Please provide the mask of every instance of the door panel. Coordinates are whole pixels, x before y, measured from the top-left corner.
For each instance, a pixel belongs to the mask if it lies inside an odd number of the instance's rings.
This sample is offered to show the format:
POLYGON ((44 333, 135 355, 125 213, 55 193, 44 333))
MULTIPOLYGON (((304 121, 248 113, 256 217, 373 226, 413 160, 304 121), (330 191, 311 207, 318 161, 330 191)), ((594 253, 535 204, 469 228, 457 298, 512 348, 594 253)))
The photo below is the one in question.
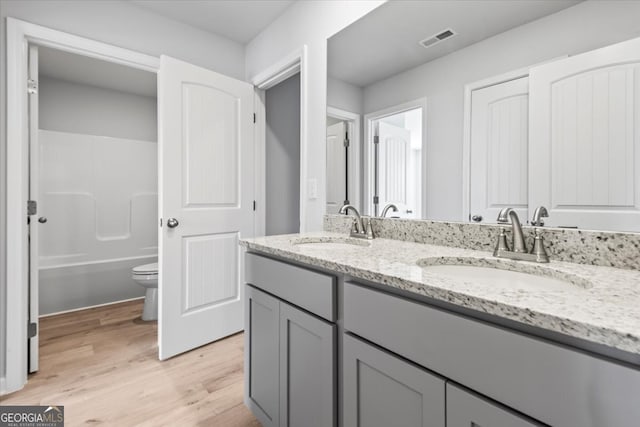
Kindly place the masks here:
MULTIPOLYGON (((38 372, 39 366, 39 263, 40 252, 39 247, 39 227, 46 226, 37 220, 43 214, 40 212, 29 217, 29 323, 35 325, 35 335, 28 339, 28 373, 38 372)), ((39 202, 39 171, 40 167, 39 160, 39 153, 40 147, 38 142, 39 126, 38 110, 39 106, 38 92, 28 95, 29 121, 29 199, 39 202)), ((38 47, 30 44, 28 56, 29 79, 38 82, 38 47)))
POLYGON ((411 135, 409 130, 383 122, 379 122, 379 138, 378 151, 379 155, 378 166, 378 172, 379 208, 381 209, 388 203, 395 203, 399 210, 392 215, 403 218, 413 218, 418 207, 413 205, 409 191, 410 184, 408 180, 411 175, 410 168, 411 135))
POLYGON ((470 217, 482 217, 482 222, 495 222, 500 210, 505 207, 515 208, 522 222, 526 222, 528 214, 528 106, 529 94, 528 76, 473 91, 471 97, 470 198, 470 217))
POLYGON ((447 398, 447 427, 542 427, 542 424, 526 419, 509 410, 504 408, 476 395, 466 391, 459 387, 452 384, 448 383, 446 388, 447 398))
POLYGON ((162 56, 158 82, 159 108, 160 204, 163 223, 160 235, 159 265, 160 269, 159 298, 159 358, 164 359, 243 330, 240 249, 237 244, 238 239, 253 236, 254 162, 253 127, 253 88, 248 84, 166 56, 162 56), (170 224, 169 219, 175 219, 178 223, 170 224))
POLYGON ((336 369, 335 352, 336 326, 319 319, 281 301, 280 306, 280 427, 334 427, 336 423, 336 369))
POLYGON ((640 231, 640 84, 640 39, 634 39, 531 69, 530 165, 536 179, 530 182, 529 210, 539 205, 547 206, 549 218, 545 221, 547 225, 611 230, 640 231))
POLYGON ((356 427, 445 427, 445 381, 412 364, 348 335, 343 335, 344 417, 344 425, 356 427))
POLYGON ((327 127, 327 192, 327 201, 326 212, 330 214, 337 214, 345 201, 346 197, 345 191, 346 177, 346 163, 344 142, 346 129, 345 122, 340 122, 327 127))
POLYGON ((245 337, 245 403, 265 427, 277 427, 280 423, 279 388, 280 314, 280 304, 279 300, 251 286, 246 286, 245 324, 247 329, 245 337))

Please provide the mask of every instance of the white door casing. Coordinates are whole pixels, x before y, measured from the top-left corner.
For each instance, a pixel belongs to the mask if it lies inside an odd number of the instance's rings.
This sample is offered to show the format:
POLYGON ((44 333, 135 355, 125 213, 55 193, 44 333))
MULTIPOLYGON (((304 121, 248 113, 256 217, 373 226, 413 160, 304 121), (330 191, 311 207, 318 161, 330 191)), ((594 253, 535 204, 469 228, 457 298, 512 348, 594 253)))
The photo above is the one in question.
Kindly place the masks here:
POLYGON ((338 214, 345 200, 346 165, 345 148, 344 143, 347 127, 344 122, 339 122, 327 127, 327 165, 326 212, 330 214, 338 214))
POLYGON ((470 169, 470 202, 470 219, 479 222, 495 222, 500 210, 505 207, 513 207, 524 223, 528 216, 528 96, 529 89, 528 77, 523 77, 472 91, 471 96, 470 169))
MULTIPOLYGON (((39 228, 43 225, 39 221, 40 212, 29 216, 29 319, 30 327, 35 327, 35 335, 29 338, 29 344, 28 348, 29 354, 29 374, 38 371, 39 365, 39 264, 39 228)), ((40 147, 38 142, 39 124, 39 97, 37 87, 39 66, 38 61, 38 46, 30 44, 28 50, 28 58, 29 80, 35 82, 35 91, 31 91, 28 96, 29 110, 29 199, 39 203, 39 153, 40 147)))
POLYGON ((253 120, 254 90, 250 84, 162 55, 160 63, 158 86, 159 118, 159 150, 160 208, 163 222, 159 238, 159 355, 162 360, 237 332, 243 329, 241 274, 243 261, 237 239, 254 235, 254 167, 253 120), (178 221, 176 228, 169 228, 171 218, 178 221))
POLYGON ((542 205, 548 208, 549 218, 545 221, 547 225, 612 230, 640 231, 640 38, 638 38, 533 68, 530 75, 530 139, 529 148, 530 166, 529 209, 542 205))

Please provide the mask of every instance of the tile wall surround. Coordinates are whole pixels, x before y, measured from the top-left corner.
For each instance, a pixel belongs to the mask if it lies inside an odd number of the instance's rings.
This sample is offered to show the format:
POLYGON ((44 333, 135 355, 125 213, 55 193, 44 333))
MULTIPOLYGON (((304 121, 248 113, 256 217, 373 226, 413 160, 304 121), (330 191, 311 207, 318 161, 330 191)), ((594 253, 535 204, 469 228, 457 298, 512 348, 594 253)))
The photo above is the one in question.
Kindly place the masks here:
MULTIPOLYGON (((552 228, 542 228, 542 234, 545 240, 545 246, 552 260, 635 270, 640 270, 640 233, 613 232, 552 228)), ((493 252, 497 238, 499 225, 494 224, 479 224, 425 220, 391 219, 372 218, 372 227, 376 237, 389 239, 493 252)), ((348 234, 354 217, 341 215, 324 215, 324 231, 348 234)), ((534 226, 522 226, 529 247, 531 246, 534 226)), ((510 224, 507 228, 507 234, 510 235, 510 224)))

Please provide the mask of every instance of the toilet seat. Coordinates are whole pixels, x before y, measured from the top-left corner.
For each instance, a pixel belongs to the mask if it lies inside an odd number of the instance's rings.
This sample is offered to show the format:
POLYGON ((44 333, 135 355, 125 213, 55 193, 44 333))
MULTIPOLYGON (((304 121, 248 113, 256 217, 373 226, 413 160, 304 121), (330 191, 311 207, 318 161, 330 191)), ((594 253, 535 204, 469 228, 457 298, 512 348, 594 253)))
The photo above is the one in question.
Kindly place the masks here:
POLYGON ((157 263, 152 263, 138 266, 133 268, 132 271, 133 275, 143 275, 141 276, 157 275, 158 273, 158 263, 156 262, 157 263))

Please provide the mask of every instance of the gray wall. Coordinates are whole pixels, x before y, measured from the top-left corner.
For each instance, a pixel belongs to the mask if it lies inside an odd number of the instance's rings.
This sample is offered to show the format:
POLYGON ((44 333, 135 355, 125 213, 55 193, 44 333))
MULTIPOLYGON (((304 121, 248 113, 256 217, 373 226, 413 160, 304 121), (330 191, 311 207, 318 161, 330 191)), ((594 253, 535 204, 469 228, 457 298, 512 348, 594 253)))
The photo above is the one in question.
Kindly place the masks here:
MULTIPOLYGON (((2 0, 0 6, 0 89, 0 183, 0 243, 0 285, 0 354, 4 355, 6 351, 6 313, 4 305, 6 298, 6 203, 6 98, 6 17, 12 17, 92 39, 152 55, 158 56, 163 53, 219 72, 243 80, 245 72, 244 47, 240 44, 222 37, 200 30, 150 12, 128 2, 96 0, 89 1, 33 0, 28 1, 14 0, 2 0)), ((5 366, 3 356, 0 365, 0 376, 5 377, 5 366)))
POLYGON ((300 224, 300 75, 297 74, 265 92, 266 111, 266 235, 294 233, 299 232, 300 224))
POLYGON ((327 77, 327 105, 336 108, 348 111, 354 113, 362 114, 363 110, 363 101, 364 93, 362 88, 350 84, 338 79, 331 77, 327 77))
POLYGON ((39 125, 40 129, 56 131, 150 141, 157 142, 157 101, 155 97, 147 97, 90 86, 77 84, 47 77, 40 77, 39 82, 40 95, 39 100, 39 125))
POLYGON ((462 216, 462 163, 464 86, 469 83, 568 54, 573 55, 632 38, 640 36, 640 2, 588 1, 541 19, 503 33, 423 65, 371 85, 364 89, 364 114, 422 97, 427 97, 427 167, 423 193, 426 198, 427 211, 425 217, 438 220, 460 220, 462 216))

